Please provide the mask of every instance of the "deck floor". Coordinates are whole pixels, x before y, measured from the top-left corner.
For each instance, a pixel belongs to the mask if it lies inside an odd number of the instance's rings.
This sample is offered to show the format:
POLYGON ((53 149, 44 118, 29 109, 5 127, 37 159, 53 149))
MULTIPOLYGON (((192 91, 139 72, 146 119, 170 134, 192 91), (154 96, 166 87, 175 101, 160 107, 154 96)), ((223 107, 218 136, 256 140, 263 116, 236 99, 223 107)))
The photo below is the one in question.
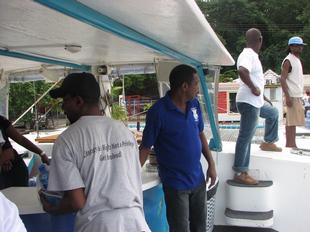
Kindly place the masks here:
MULTIPOLYGON (((297 145, 299 148, 310 149, 309 138, 310 140, 310 129, 308 129, 302 126, 298 126, 296 129, 296 141, 297 145)), ((221 139, 222 142, 236 142, 238 137, 239 131, 239 127, 238 129, 237 127, 232 129, 228 128, 219 128, 219 132, 221 139)), ((264 138, 264 128, 260 126, 256 130, 255 134, 252 140, 252 144, 260 144, 263 142, 264 138)), ((277 145, 283 148, 285 147, 285 127, 281 121, 279 124, 279 132, 278 130, 279 141, 276 142, 277 145)), ((206 133, 207 139, 209 139, 213 137, 210 127, 206 126, 206 133)))
POLYGON ((213 230, 213 232, 277 232, 277 231, 270 228, 253 228, 245 227, 227 226, 215 226, 213 230))
MULTIPOLYGON (((226 129, 220 128, 219 131, 222 142, 223 141, 235 142, 237 140, 239 132, 239 130, 238 128, 230 129, 224 128, 226 129)), ((254 143, 258 143, 262 141, 263 140, 264 132, 264 128, 257 128, 254 136, 253 141, 254 143)), ((207 129, 207 134, 206 134, 208 139, 213 138, 212 133, 210 128, 207 129)))

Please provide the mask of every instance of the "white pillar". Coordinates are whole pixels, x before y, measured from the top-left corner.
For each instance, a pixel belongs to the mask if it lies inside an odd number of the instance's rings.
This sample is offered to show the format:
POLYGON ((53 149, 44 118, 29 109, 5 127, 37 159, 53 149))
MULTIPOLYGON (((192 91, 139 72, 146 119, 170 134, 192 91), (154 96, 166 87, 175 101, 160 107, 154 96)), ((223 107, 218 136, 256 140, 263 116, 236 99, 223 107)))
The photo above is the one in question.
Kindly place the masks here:
POLYGON ((0 114, 7 118, 8 118, 8 114, 9 114, 8 110, 9 98, 9 87, 8 74, 3 71, 0 74, 0 114))

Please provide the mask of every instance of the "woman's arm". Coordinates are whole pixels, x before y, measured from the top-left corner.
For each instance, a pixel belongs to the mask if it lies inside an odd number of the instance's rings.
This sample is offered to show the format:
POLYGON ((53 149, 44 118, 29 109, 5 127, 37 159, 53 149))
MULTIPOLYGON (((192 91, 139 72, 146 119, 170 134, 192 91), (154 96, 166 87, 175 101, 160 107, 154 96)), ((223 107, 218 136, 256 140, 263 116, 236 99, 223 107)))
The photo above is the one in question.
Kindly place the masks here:
POLYGON ((43 163, 49 164, 49 160, 46 154, 38 147, 29 140, 24 136, 19 133, 11 124, 7 129, 6 132, 7 136, 13 140, 20 145, 33 152, 40 155, 41 158, 43 163))

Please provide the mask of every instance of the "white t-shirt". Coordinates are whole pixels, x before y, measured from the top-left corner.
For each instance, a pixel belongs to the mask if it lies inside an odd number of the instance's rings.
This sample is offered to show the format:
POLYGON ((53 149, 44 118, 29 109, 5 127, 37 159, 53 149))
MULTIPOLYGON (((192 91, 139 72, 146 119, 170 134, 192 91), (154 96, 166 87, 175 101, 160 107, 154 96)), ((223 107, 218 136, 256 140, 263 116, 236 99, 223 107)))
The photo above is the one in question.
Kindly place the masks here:
POLYGON ((289 60, 290 63, 292 68, 291 72, 288 73, 288 78, 287 76, 286 82, 288 86, 288 90, 290 97, 302 97, 303 95, 304 84, 303 75, 303 70, 301 62, 299 58, 294 55, 290 53, 289 53, 287 57, 283 60, 282 65, 282 67, 285 60, 289 60))
POLYGON ((0 192, 0 231, 3 232, 26 232, 26 229, 21 219, 20 219, 18 210, 15 204, 13 203, 9 200, 0 192))
POLYGON ((129 232, 150 231, 145 220, 143 210, 141 171, 138 148, 136 141, 132 133, 126 128, 122 122, 115 121, 103 116, 83 116, 59 136, 53 147, 52 158, 50 169, 48 190, 53 191, 63 191, 81 188, 85 188, 85 192, 87 199, 84 208, 77 213, 75 227, 75 231, 82 231, 129 232))
POLYGON ((257 53, 251 48, 245 48, 239 56, 237 62, 237 68, 238 70, 241 66, 245 68, 249 71, 250 78, 254 85, 259 88, 261 93, 260 96, 255 96, 251 91, 249 87, 239 78, 239 87, 236 98, 236 102, 244 102, 254 106, 255 107, 259 108, 263 106, 264 102, 263 94, 264 90, 264 82, 265 84, 262 66, 257 53))

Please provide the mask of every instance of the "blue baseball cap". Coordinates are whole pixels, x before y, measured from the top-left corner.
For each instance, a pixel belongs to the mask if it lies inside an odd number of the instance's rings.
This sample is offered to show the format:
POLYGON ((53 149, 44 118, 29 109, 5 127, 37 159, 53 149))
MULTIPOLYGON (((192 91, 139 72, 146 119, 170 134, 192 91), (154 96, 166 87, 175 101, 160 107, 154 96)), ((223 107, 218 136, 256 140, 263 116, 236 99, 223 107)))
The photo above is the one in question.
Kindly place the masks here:
POLYGON ((289 47, 291 45, 300 45, 304 46, 308 44, 304 43, 303 42, 302 38, 301 38, 297 36, 293 36, 295 37, 291 37, 288 42, 289 47))

